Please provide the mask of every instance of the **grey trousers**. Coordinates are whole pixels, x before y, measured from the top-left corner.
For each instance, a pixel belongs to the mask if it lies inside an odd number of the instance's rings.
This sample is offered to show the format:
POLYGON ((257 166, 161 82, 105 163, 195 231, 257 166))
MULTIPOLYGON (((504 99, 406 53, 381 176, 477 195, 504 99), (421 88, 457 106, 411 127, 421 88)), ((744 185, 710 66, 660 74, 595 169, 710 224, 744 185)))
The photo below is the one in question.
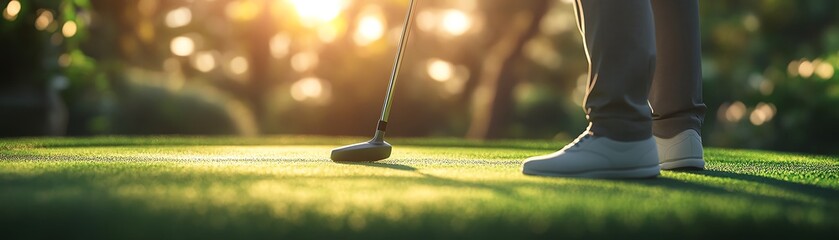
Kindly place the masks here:
POLYGON ((602 136, 621 141, 635 141, 649 138, 653 135, 668 138, 688 129, 700 130, 706 110, 702 97, 700 38, 697 0, 576 0, 578 26, 583 36, 589 65, 589 78, 587 91, 583 106, 590 124, 589 129, 595 136, 602 136))

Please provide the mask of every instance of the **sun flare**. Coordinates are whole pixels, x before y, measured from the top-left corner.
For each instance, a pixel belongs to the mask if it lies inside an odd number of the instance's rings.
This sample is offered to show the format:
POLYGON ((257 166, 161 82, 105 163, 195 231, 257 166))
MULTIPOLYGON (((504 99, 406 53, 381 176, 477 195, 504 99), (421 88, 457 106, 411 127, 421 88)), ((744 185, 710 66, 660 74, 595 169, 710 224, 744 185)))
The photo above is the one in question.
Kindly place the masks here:
POLYGON ((345 5, 345 0, 320 0, 316 1, 310 0, 289 0, 289 2, 294 8, 303 23, 307 25, 315 25, 319 23, 323 23, 330 22, 339 16, 345 5))

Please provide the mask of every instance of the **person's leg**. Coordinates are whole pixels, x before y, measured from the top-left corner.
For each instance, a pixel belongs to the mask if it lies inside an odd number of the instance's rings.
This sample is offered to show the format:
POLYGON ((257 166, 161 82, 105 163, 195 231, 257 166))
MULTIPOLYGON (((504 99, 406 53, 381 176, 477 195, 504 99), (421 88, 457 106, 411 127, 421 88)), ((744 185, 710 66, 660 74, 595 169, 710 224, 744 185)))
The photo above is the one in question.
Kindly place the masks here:
POLYGON ((699 25, 698 0, 651 0, 655 21, 656 34, 657 62, 653 82, 649 96, 649 101, 653 111, 653 134, 658 137, 665 138, 671 138, 684 131, 692 129, 699 133, 706 110, 702 95, 700 34, 699 25))
POLYGON ((701 169, 705 167, 700 130, 706 110, 702 95, 701 64, 701 51, 698 6, 698 0, 651 0, 655 20, 656 32, 657 64, 649 99, 653 112, 653 126, 652 130, 656 140, 662 169, 696 168, 701 169))
POLYGON ((656 65, 655 33, 652 8, 649 0, 577 0, 576 4, 579 23, 584 40, 589 64, 589 79, 587 93, 583 105, 591 125, 590 129, 595 136, 603 136, 620 141, 635 141, 650 138, 652 134, 651 110, 648 101, 650 87, 656 65))
POLYGON ((551 154, 529 158, 522 164, 522 173, 530 175, 574 177, 617 178, 643 178, 657 176, 660 171, 659 160, 655 141, 652 136, 652 119, 651 112, 647 99, 655 65, 655 37, 652 10, 649 0, 577 0, 576 5, 579 26, 584 38, 586 53, 590 64, 589 81, 584 107, 590 122, 589 129, 576 140, 561 150, 551 154))

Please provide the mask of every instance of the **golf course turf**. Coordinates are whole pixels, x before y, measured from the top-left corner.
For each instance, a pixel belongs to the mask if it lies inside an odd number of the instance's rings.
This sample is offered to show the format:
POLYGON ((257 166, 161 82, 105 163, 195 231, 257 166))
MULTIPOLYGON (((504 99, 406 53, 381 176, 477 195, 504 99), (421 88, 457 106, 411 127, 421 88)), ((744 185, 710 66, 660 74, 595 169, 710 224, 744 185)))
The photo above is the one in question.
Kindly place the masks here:
POLYGON ((331 148, 364 140, 360 138, 278 136, 258 138, 215 137, 123 137, 0 139, 0 226, 3 239, 34 238, 67 239, 77 238, 138 239, 200 238, 205 239, 275 239, 296 238, 319 239, 389 239, 472 238, 477 239, 570 238, 650 238, 707 239, 711 237, 830 239, 839 235, 839 157, 706 148, 707 171, 663 172, 659 178, 639 180, 605 180, 552 178, 521 175, 520 164, 524 158, 556 151, 565 141, 471 141, 456 139, 389 139, 395 149, 390 159, 375 163, 338 164, 328 160, 331 148))

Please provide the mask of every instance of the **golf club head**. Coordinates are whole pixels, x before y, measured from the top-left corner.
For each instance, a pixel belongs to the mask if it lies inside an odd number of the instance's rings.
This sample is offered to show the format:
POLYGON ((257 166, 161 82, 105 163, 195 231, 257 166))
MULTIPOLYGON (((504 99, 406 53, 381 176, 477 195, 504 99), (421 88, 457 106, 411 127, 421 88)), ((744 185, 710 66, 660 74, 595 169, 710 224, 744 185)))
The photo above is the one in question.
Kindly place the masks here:
POLYGON ((349 145, 333 149, 331 155, 331 160, 338 162, 369 162, 376 161, 388 158, 390 155, 393 147, 388 143, 384 141, 380 141, 370 140, 370 141, 349 145))

